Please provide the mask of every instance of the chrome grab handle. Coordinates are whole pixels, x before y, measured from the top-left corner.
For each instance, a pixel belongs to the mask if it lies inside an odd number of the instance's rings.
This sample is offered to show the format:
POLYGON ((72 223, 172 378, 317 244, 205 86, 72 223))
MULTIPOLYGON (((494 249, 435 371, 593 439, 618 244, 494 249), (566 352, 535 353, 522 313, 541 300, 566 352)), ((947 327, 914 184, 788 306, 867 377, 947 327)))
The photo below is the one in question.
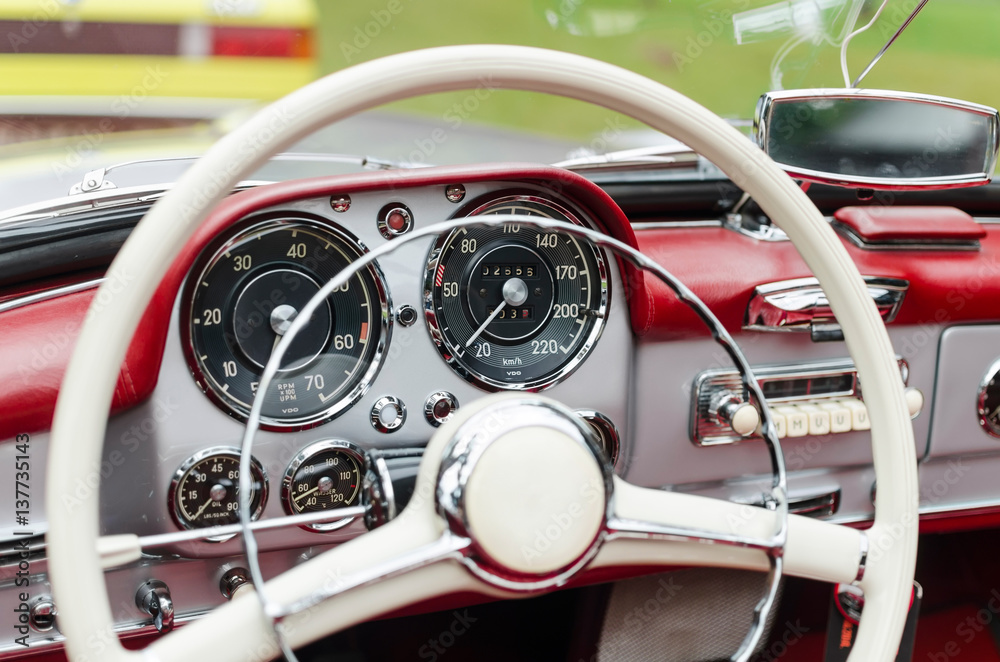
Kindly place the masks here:
MULTIPOLYGON (((757 286, 748 305, 744 330, 775 332, 811 331, 815 338, 818 332, 832 338, 838 336, 840 327, 830 307, 827 297, 814 277, 774 282, 757 286)), ((889 323, 896 317, 910 283, 904 279, 864 276, 869 292, 884 322, 889 323)))

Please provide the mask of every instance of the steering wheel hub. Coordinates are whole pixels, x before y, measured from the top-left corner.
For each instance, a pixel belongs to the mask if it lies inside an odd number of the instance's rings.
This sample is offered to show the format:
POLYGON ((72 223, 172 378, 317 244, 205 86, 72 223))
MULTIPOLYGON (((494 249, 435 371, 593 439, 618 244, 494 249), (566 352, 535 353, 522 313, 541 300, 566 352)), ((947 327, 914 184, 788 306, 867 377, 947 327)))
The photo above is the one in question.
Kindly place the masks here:
POLYGON ((549 401, 521 398, 499 401, 478 411, 457 430, 446 450, 438 481, 438 509, 446 518, 453 534, 471 539, 477 562, 482 570, 509 578, 520 577, 529 582, 543 581, 572 572, 595 553, 605 529, 612 484, 610 471, 590 430, 572 413, 549 401))

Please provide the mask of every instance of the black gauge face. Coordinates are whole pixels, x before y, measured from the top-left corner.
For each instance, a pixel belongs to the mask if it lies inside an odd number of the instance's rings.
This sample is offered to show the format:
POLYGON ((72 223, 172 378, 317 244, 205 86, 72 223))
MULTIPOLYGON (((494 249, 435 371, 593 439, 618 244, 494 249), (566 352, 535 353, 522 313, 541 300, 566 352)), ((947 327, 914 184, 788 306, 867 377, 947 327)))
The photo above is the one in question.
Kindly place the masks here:
MULTIPOLYGON (((171 511, 178 525, 188 530, 237 523, 239 519, 239 452, 233 449, 211 449, 197 454, 182 464, 175 474, 171 488, 171 511)), ((252 460, 252 475, 253 493, 251 497, 251 511, 253 520, 258 518, 266 502, 267 489, 266 476, 258 461, 252 460)))
MULTIPOLYGON (((305 219, 276 218, 251 225, 204 258, 195 267, 186 286, 185 349, 198 384, 227 412, 245 419, 257 391, 260 375, 278 341, 298 314, 321 287, 365 250, 347 234, 305 219)), ((305 328, 296 336, 285 355, 280 370, 267 392, 262 411, 262 427, 273 429, 305 428, 336 416, 362 396, 377 373, 388 336, 388 303, 384 281, 375 266, 359 273, 320 304, 305 328)))
MULTIPOLYGON (((513 222, 493 228, 463 228, 440 238, 431 253, 425 284, 426 316, 437 347, 449 364, 468 380, 488 390, 510 389, 537 390, 555 384, 579 365, 596 343, 604 324, 608 300, 608 283, 603 255, 587 242, 561 233, 541 231, 513 222)), ((510 214, 543 217, 580 224, 570 212, 549 201, 526 196, 510 196, 484 204, 470 214, 510 214)))
POLYGON ((993 436, 1000 437, 1000 359, 989 368, 980 386, 977 405, 980 423, 985 430, 993 436))
MULTIPOLYGON (((282 487, 282 501, 287 513, 293 515, 313 512, 328 511, 358 505, 365 466, 363 452, 352 444, 336 441, 321 441, 306 448, 293 459, 286 471, 282 487)), ((308 525, 304 528, 322 531, 327 531, 346 525, 353 517, 338 521, 308 525)))

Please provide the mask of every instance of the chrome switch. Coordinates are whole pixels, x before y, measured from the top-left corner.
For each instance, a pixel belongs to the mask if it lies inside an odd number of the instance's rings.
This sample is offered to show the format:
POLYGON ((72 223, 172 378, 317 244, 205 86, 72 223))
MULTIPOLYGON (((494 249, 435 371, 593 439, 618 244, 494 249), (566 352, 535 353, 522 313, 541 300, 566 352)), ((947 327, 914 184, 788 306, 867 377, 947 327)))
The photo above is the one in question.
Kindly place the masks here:
POLYGON ((137 591, 135 598, 136 605, 143 611, 153 617, 153 623, 159 633, 167 633, 173 629, 174 619, 174 609, 169 589, 164 582, 153 579, 142 584, 137 591))

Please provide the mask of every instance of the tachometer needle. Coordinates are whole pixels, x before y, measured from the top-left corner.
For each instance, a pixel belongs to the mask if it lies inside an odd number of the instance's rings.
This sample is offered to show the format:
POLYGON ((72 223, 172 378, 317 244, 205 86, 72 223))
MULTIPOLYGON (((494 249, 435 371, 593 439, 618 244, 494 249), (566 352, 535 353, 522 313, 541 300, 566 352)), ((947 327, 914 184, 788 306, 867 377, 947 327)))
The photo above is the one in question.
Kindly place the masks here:
POLYGON ((468 348, 478 337, 495 318, 499 315, 506 305, 506 301, 502 301, 498 307, 494 311, 480 326, 472 335, 466 343, 464 347, 468 348))

